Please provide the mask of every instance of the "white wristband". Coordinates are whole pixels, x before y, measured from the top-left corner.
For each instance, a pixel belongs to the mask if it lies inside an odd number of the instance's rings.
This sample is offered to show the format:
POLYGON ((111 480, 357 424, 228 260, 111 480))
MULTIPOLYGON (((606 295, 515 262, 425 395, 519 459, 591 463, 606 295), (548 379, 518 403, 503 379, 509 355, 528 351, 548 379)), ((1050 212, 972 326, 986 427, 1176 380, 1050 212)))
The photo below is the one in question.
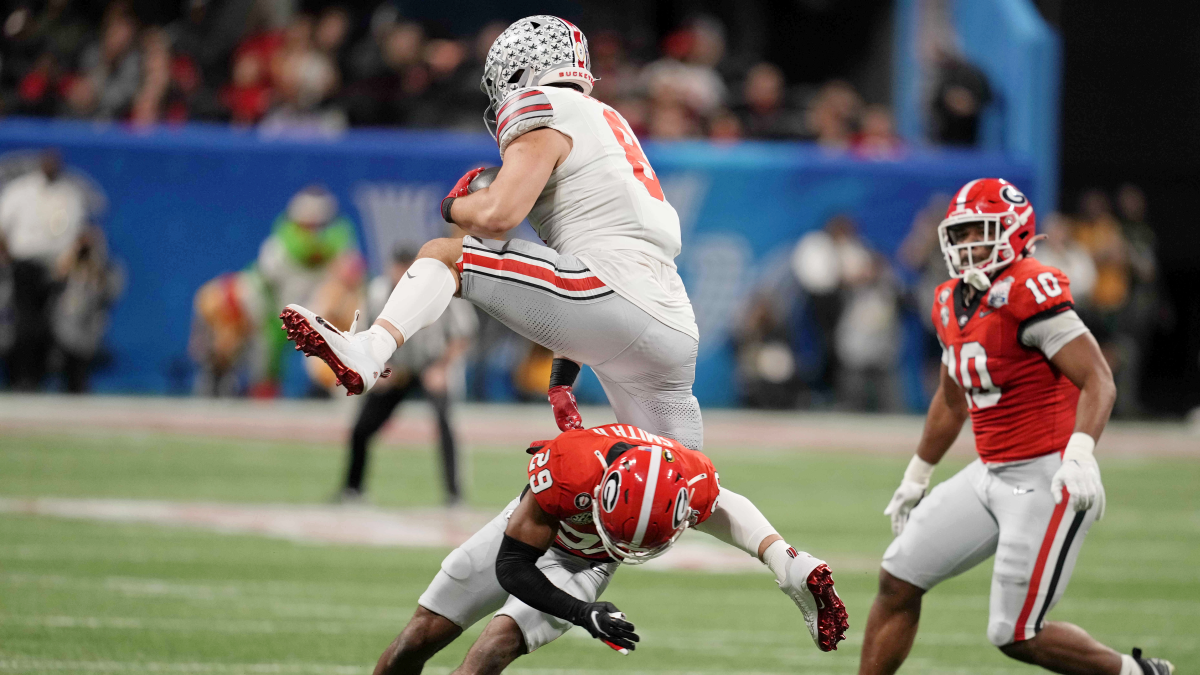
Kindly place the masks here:
POLYGON ((1073 459, 1093 459, 1093 454, 1095 446, 1095 441, 1090 435, 1080 432, 1074 432, 1070 438, 1064 451, 1063 460, 1065 461, 1073 459))
POLYGON ((907 468, 904 475, 904 480, 916 483, 927 488, 936 465, 929 463, 918 456, 914 455, 907 468))

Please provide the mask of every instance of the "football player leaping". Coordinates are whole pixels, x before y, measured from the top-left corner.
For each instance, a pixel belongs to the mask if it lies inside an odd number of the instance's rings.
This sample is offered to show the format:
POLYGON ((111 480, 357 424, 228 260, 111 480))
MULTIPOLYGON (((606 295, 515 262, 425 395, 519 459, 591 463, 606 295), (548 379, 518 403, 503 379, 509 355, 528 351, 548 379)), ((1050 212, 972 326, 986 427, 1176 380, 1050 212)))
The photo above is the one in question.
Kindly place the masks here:
POLYGON ((887 509, 896 538, 883 556, 879 591, 868 618, 859 672, 868 675, 897 672, 914 642, 923 594, 944 579, 960 574, 995 554, 987 636, 1007 656, 1063 674, 1167 675, 1175 670, 1166 660, 1119 654, 1072 624, 1044 620, 1066 589, 1088 528, 1104 514, 1105 495, 1093 449, 1107 422, 1116 394, 1111 373, 1093 337, 1074 311, 1067 276, 1030 257, 1036 237, 1034 210, 1020 190, 1002 179, 978 179, 958 190, 938 231, 952 279, 938 287, 931 313, 944 350, 939 389, 932 400, 918 449, 887 509), (969 414, 980 458, 925 496, 934 467, 955 439, 969 414))
POLYGON ((834 650, 847 628, 846 610, 835 592, 831 573, 823 561, 789 547, 762 516, 740 528, 729 521, 725 500, 747 501, 721 488, 715 468, 702 453, 628 425, 615 424, 586 430, 567 431, 551 441, 537 441, 528 450, 528 487, 492 521, 446 557, 408 625, 379 658, 376 675, 420 672, 425 662, 485 615, 495 613, 455 673, 498 673, 519 657, 555 640, 574 625, 626 654, 640 641, 633 627, 612 603, 598 601, 620 563, 637 564, 663 554, 690 525, 747 551, 758 552, 775 573, 781 588, 802 608, 811 637, 822 651, 834 650))
POLYGON ((673 261, 681 249, 679 220, 629 126, 616 110, 588 96, 594 84, 586 40, 577 26, 553 16, 533 16, 515 22, 496 39, 486 59, 481 87, 491 100, 484 120, 497 141, 503 165, 489 187, 471 192, 468 188, 482 168, 465 174, 442 204, 442 216, 470 234, 464 239, 437 239, 425 245, 405 278, 399 281, 374 326, 358 335, 338 331, 301 306, 289 305, 282 315, 288 334, 304 352, 326 360, 350 394, 369 390, 384 371, 387 358, 412 335, 438 318, 456 293, 479 306, 513 330, 553 351, 557 358, 549 394, 560 429, 583 428, 571 391, 580 363, 590 365, 601 382, 618 420, 677 440, 692 449, 702 449, 701 412, 692 392, 699 336, 690 302, 673 261), (547 247, 523 241, 494 242, 527 217, 547 247))

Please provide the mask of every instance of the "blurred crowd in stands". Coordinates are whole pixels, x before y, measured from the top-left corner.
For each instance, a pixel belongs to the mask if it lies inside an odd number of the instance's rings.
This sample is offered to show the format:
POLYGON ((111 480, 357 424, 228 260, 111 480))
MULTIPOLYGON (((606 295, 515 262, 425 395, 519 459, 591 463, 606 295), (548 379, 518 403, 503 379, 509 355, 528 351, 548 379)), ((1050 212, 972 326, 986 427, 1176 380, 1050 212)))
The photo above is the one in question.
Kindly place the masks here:
MULTIPOLYGON (((82 0, 46 0, 16 4, 4 19, 0 69, 0 113, 126 122, 134 126, 202 120, 260 126, 265 132, 330 134, 351 126, 439 127, 477 131, 487 98, 478 90, 484 58, 505 23, 490 22, 474 35, 448 35, 402 16, 393 3, 333 5, 314 13, 297 12, 293 1, 186 0, 182 15, 160 26, 141 22, 128 0, 112 0, 99 14, 82 0)), ((789 84, 776 64, 728 54, 724 27, 712 17, 698 16, 666 36, 652 53, 633 53, 620 32, 600 29, 588 31, 594 74, 599 78, 593 95, 617 108, 642 138, 809 139, 829 149, 850 150, 871 158, 890 158, 901 148, 888 107, 867 104, 849 83, 837 79, 818 86, 789 84)), ((970 73, 948 83, 949 108, 973 117, 981 101, 971 99, 970 73)), ((943 135, 953 143, 963 132, 955 127, 943 135)))
MULTIPOLYGON (((821 229, 806 234, 797 243, 788 264, 767 278, 751 297, 736 336, 739 386, 743 402, 755 408, 805 408, 899 412, 924 405, 904 395, 905 368, 918 367, 914 379, 926 400, 936 387, 941 354, 930 317, 934 289, 949 277, 936 232, 951 196, 936 193, 916 216, 893 261, 860 238, 850 215, 837 214, 821 229)), ((1094 334, 1113 371, 1119 392, 1115 415, 1132 417, 1146 413, 1139 401, 1144 357, 1153 332, 1171 321, 1169 304, 1162 301, 1153 231, 1147 223, 1147 203, 1142 189, 1127 183, 1111 194, 1097 188, 1084 191, 1073 214, 1051 213, 1039 218, 1038 229, 1049 237, 1037 245, 1036 258, 1063 270, 1070 280, 1076 309, 1094 334)))

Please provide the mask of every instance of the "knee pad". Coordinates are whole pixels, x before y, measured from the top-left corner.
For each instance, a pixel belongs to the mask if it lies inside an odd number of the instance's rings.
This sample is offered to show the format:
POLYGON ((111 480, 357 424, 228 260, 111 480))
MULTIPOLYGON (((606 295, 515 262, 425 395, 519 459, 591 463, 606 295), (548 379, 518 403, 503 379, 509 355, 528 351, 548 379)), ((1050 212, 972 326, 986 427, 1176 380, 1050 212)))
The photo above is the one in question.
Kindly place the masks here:
POLYGON ((1014 643, 1015 631, 1015 623, 1010 620, 989 618, 987 633, 988 640, 996 647, 1003 647, 1014 643))

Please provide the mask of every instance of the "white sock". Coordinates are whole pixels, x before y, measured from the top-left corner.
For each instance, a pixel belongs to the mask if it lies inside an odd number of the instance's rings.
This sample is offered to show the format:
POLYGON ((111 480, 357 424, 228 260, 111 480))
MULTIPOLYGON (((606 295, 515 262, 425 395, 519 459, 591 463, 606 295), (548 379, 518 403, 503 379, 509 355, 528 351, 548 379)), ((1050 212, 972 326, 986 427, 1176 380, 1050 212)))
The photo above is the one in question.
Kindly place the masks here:
POLYGON ((397 344, 394 338, 387 330, 380 326, 372 325, 370 329, 362 333, 365 337, 368 349, 375 360, 381 365, 385 364, 397 348, 397 344))
POLYGON ((787 552, 791 547, 783 539, 773 542, 763 553, 762 560, 775 575, 778 583, 782 584, 786 578, 786 573, 788 565, 792 558, 787 552))
POLYGON ((414 262, 394 289, 378 318, 386 320, 400 332, 406 341, 418 331, 434 323, 446 309, 456 290, 455 274, 443 262, 430 258, 420 258, 414 262))
POLYGON ((1120 675, 1144 675, 1141 667, 1131 655, 1125 654, 1121 655, 1122 663, 1120 675))

